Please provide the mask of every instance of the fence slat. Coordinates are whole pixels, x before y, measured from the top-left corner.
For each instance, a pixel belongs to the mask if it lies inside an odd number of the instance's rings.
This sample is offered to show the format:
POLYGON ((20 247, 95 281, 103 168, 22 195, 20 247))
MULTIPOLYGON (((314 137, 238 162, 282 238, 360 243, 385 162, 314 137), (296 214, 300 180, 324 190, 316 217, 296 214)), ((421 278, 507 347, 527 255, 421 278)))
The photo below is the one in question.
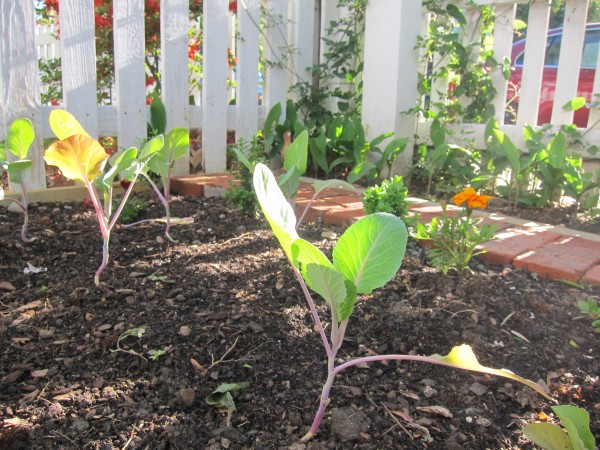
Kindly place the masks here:
POLYGON ((203 167, 205 172, 220 172, 226 170, 226 141, 227 123, 223 120, 226 115, 227 103, 227 42, 228 4, 227 0, 214 0, 203 3, 204 26, 203 31, 203 76, 202 99, 203 112, 202 119, 202 137, 203 167))
MULTIPOLYGON (((494 42, 493 51, 496 61, 500 63, 506 58, 510 59, 512 48, 512 38, 514 31, 514 22, 516 11, 516 5, 503 6, 496 7, 496 18, 494 30, 494 42)), ((491 79, 496 90, 496 95, 493 101, 495 112, 495 117, 499 124, 503 124, 505 115, 505 102, 507 91, 507 83, 501 70, 497 68, 491 75, 491 79)))
POLYGON ((247 0, 238 4, 238 29, 239 37, 237 41, 238 57, 236 99, 236 140, 242 138, 247 140, 256 134, 258 126, 258 79, 260 0, 247 0))
POLYGON ((573 117, 573 111, 568 111, 562 108, 568 101, 577 96, 577 89, 581 64, 586 22, 588 0, 567 0, 565 7, 565 14, 562 40, 556 84, 551 120, 552 124, 568 124, 572 123, 573 117))
MULTIPOLYGON (((35 40, 35 10, 32 2, 5 2, 0 2, 0 60, 2 87, 0 114, 2 122, 1 127, 6 131, 13 121, 21 117, 29 118, 33 124, 36 135, 28 156, 33 162, 32 168, 25 173, 23 180, 28 190, 46 188, 45 169, 43 158, 43 145, 41 112, 39 104, 40 92, 39 83, 37 77, 37 52, 35 40)), ((21 187, 13 184, 9 187, 13 191, 20 191, 21 187)), ((7 151, 9 161, 14 159, 12 154, 7 151)))
POLYGON ((94 23, 94 0, 61 0, 59 14, 62 63, 63 100, 67 110, 74 115, 92 137, 98 137, 97 79, 95 62, 96 58, 94 23))
POLYGON ((144 65, 144 5, 143 0, 115 0, 113 6, 115 78, 116 86, 117 126, 118 148, 140 147, 140 143, 146 136, 145 72, 144 65))
MULTIPOLYGON (((391 0, 378 0, 369 2, 366 13, 363 105, 362 118, 368 138, 372 139, 382 133, 395 131, 398 136, 413 137, 415 132, 415 119, 413 115, 401 114, 414 106, 419 96, 416 89, 418 78, 418 51, 415 47, 420 30, 422 9, 422 0, 401 1, 391 0), (382 70, 382 61, 385 61, 385 70, 382 70), (408 85, 412 89, 403 89, 408 85), (390 48, 397 49, 391 53, 390 48)), ((412 163, 412 144, 408 144, 406 151, 397 158, 392 169, 394 173, 406 174, 412 163)))
POLYGON ((265 13, 266 15, 264 19, 266 24, 263 30, 263 52, 267 65, 265 76, 264 99, 264 103, 268 112, 276 103, 281 103, 283 108, 285 109, 286 98, 288 86, 285 52, 287 51, 288 21, 288 0, 264 0, 265 13))
MULTIPOLYGON (((167 113, 167 132, 174 128, 188 128, 188 45, 189 13, 189 0, 162 0, 160 4, 161 56, 160 66, 161 72, 162 99, 167 113)), ((181 158, 175 161, 173 175, 184 175, 189 173, 189 158, 181 158)))
POLYGON ((519 96, 519 106, 517 116, 517 124, 521 125, 530 124, 537 124, 542 78, 546 49, 546 44, 550 11, 550 5, 546 2, 534 2, 529 5, 528 23, 520 91, 519 96))
POLYGON ((290 70, 288 80, 290 86, 299 82, 311 82, 312 75, 309 69, 314 63, 315 27, 315 0, 291 0, 290 7, 291 11, 289 25, 289 32, 290 40, 294 47, 303 50, 294 52, 290 56, 290 70))

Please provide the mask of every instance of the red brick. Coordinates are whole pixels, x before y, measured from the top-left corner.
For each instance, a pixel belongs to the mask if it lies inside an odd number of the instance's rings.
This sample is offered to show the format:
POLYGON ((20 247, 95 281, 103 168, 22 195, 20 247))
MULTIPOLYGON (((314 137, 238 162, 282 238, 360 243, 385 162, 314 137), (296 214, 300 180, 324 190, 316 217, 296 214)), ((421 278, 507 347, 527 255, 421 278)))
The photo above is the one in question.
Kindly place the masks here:
POLYGON ((600 263, 600 242, 596 242, 576 237, 568 237, 548 244, 519 256, 513 262, 514 266, 518 268, 526 268, 529 272, 534 272, 541 276, 556 279, 563 279, 574 282, 578 282, 583 275, 594 265, 600 263))
MULTIPOLYGON (((443 210, 440 205, 435 205, 421 206, 415 205, 408 208, 413 212, 419 214, 419 222, 426 223, 430 222, 433 217, 438 217, 444 214, 443 210)), ((446 211, 446 215, 450 217, 454 217, 458 214, 458 210, 451 209, 446 211)))
POLYGON ((203 197, 205 194, 204 186, 220 187, 228 189, 230 188, 229 182, 232 178, 231 174, 221 173, 214 174, 199 174, 175 177, 170 180, 172 193, 197 197, 203 197))
POLYGON ((585 273, 581 280, 584 284, 589 284, 596 285, 600 286, 600 265, 595 265, 585 273))
POLYGON ((331 208, 325 215, 323 219, 324 223, 330 225, 335 225, 348 226, 357 221, 357 220, 365 215, 362 203, 356 203, 352 204, 348 204, 347 207, 343 207, 339 206, 331 208))
POLYGON ((487 263, 500 265, 512 263, 516 257, 526 252, 540 247, 550 242, 558 240, 563 236, 544 228, 507 228, 495 234, 496 239, 479 246, 487 252, 477 256, 478 259, 487 263))

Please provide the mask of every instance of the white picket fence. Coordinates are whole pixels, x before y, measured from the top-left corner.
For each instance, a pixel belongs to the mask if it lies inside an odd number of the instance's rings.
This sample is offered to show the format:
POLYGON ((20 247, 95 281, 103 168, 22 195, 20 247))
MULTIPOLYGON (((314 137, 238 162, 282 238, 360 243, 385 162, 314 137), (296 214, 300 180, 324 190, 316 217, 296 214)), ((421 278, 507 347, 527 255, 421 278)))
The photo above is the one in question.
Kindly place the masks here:
MULTIPOLYGON (((168 117, 168 129, 179 127, 202 130, 203 168, 205 172, 224 171, 226 163, 226 131, 234 129, 237 138, 249 138, 261 127, 265 112, 278 102, 285 102, 289 86, 299 78, 309 79, 310 75, 306 68, 318 61, 323 52, 317 41, 332 20, 343 12, 335 7, 338 0, 238 0, 236 52, 236 105, 228 105, 227 54, 231 17, 228 0, 204 0, 203 5, 203 83, 200 106, 188 105, 188 0, 161 0, 161 58, 162 94, 168 117), (262 105, 258 104, 258 64, 261 39, 265 59, 286 61, 282 55, 290 48, 295 49, 286 65, 266 67, 262 105), (275 25, 259 29, 261 6, 277 19, 275 25)), ((114 105, 97 105, 93 0, 61 0, 59 53, 62 59, 63 87, 63 107, 73 113, 92 136, 117 136, 120 148, 137 144, 145 137, 148 108, 146 104, 143 31, 144 23, 144 0, 113 0, 114 17, 115 67, 114 105)), ((428 125, 404 113, 417 102, 417 77, 421 68, 419 54, 415 47, 418 35, 426 32, 428 18, 420 0, 370 0, 367 10, 364 46, 364 84, 362 117, 369 138, 390 131, 422 141, 428 140, 428 125)), ((49 55, 38 46, 34 1, 0 1, 0 140, 4 139, 7 127, 18 117, 30 117, 37 132, 31 155, 34 165, 27 184, 32 189, 46 189, 42 138, 52 137, 47 120, 51 107, 39 105, 38 57, 49 55)), ((545 0, 531 3, 519 114, 516 125, 503 125, 503 129, 515 142, 522 145, 521 131, 524 123, 535 123, 542 74, 541 70, 548 26, 549 6, 545 0)), ((581 57, 588 0, 567 0, 563 45, 559 63, 555 105, 551 121, 558 125, 572 121, 572 113, 559 107, 575 95, 581 57)), ((497 14, 494 45, 496 58, 510 57, 516 3, 524 0, 477 0, 477 4, 494 4, 497 14)), ((503 124, 506 81, 495 72, 497 120, 503 124)), ((405 171, 412 161, 412 154, 406 151, 395 164, 396 171, 405 171)), ((483 125, 463 125, 481 146, 483 125)), ((600 144, 600 130, 590 130, 585 137, 592 143, 600 144)), ((177 162, 176 174, 189 173, 188 161, 184 159, 177 162)), ((600 71, 596 71, 595 91, 600 92, 600 71)), ((600 116, 593 111, 589 123, 594 123, 600 116)))

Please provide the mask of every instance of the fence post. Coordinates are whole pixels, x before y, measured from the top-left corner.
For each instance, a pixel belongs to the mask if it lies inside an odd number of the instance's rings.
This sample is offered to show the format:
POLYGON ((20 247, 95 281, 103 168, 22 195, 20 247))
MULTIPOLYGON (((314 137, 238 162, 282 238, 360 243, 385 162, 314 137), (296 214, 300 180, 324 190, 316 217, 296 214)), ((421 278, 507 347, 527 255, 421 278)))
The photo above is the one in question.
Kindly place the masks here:
POLYGON ((415 48, 420 30, 422 7, 421 0, 400 1, 394 0, 372 0, 367 4, 364 52, 364 81, 362 118, 368 138, 371 139, 385 132, 394 131, 398 137, 410 137, 411 141, 404 152, 395 161, 392 169, 393 173, 406 175, 412 163, 415 128, 415 118, 411 115, 403 114, 415 105, 418 98, 417 90, 418 74, 418 52, 415 48))
POLYGON ((113 5, 114 53, 117 114, 117 123, 118 147, 127 148, 134 146, 140 148, 141 141, 147 136, 145 93, 145 78, 144 59, 145 55, 144 40, 144 5, 143 0, 116 0, 113 5))
MULTIPOLYGON (((494 56, 499 63, 503 62, 504 58, 511 58, 513 34, 514 32, 514 21, 516 13, 516 4, 510 5, 497 5, 495 10, 496 14, 496 18, 494 28, 494 37, 493 52, 494 56)), ((500 124, 504 124, 505 114, 505 108, 507 89, 507 81, 504 77, 504 75, 500 69, 495 69, 490 76, 496 90, 496 94, 493 101, 495 112, 495 118, 500 124)))
POLYGON ((249 140, 255 135, 258 129, 258 79, 259 43, 260 0, 247 0, 238 4, 238 27, 239 37, 237 43, 238 55, 238 67, 236 93, 236 140, 242 139, 249 140))
POLYGON ((96 57, 94 15, 94 0, 61 0, 59 13, 60 27, 60 36, 62 67, 63 100, 66 108, 79 121, 91 137, 98 138, 97 78, 96 73, 96 57))
MULTIPOLYGON (((188 0, 162 0, 160 4, 161 58, 160 62, 161 70, 161 77, 162 97, 167 115, 167 132, 174 128, 188 128, 188 105, 189 101, 188 90, 188 51, 189 7, 188 0)), ((184 175, 189 174, 189 157, 176 160, 172 175, 184 175)))
MULTIPOLYGON (((296 50, 290 56, 289 66, 290 70, 288 80, 290 86, 300 82, 306 82, 311 83, 312 79, 312 74, 308 69, 314 64, 315 17, 315 0, 291 0, 290 7, 291 11, 289 25, 289 33, 291 46, 296 50)), ((292 93, 292 98, 298 98, 298 93, 292 93)))
POLYGON ((281 103, 283 110, 285 110, 286 98, 288 89, 286 68, 287 64, 286 58, 289 49, 287 40, 288 32, 288 0, 265 0, 264 3, 266 16, 263 37, 264 58, 267 63, 265 78, 264 101, 267 112, 277 103, 281 103))
POLYGON ((205 173, 216 172, 223 172, 226 168, 226 140, 227 126, 226 122, 227 106, 227 41, 228 19, 228 0, 213 0, 203 2, 203 73, 202 96, 202 136, 203 168, 205 173))
MULTIPOLYGON (((36 136, 29 153, 29 157, 33 164, 32 168, 25 173, 24 180, 28 189, 46 189, 45 168, 43 157, 43 143, 41 109, 39 103, 40 91, 38 79, 37 58, 37 50, 35 40, 35 12, 33 2, 24 2, 2 1, 0 5, 0 77, 2 89, 0 109, 1 127, 6 130, 14 120, 25 116, 31 120, 35 130, 36 136)), ((17 192, 21 190, 21 186, 11 184, 10 189, 17 192)), ((8 160, 13 160, 12 154, 7 151, 8 160)))

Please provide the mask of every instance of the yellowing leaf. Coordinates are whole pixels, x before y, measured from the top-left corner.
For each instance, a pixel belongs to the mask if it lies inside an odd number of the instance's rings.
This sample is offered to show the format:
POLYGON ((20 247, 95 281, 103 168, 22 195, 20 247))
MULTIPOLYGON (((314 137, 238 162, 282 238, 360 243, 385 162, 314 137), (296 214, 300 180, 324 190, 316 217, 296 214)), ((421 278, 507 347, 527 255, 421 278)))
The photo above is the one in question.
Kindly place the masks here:
POLYGON ((71 179, 85 183, 92 181, 103 173, 104 166, 109 156, 99 142, 84 135, 75 135, 66 139, 54 142, 45 152, 44 159, 48 165, 57 166, 66 178, 71 179))
POLYGON ((534 382, 519 376, 506 369, 496 369, 487 367, 482 365, 478 362, 477 358, 469 345, 463 344, 452 349, 448 355, 444 356, 436 355, 432 355, 432 358, 439 360, 444 365, 468 370, 475 371, 508 378, 518 381, 530 387, 548 399, 554 401, 544 390, 542 387, 534 382))
POLYGON ((77 121, 73 115, 64 110, 53 110, 49 116, 50 127, 59 140, 66 139, 74 135, 82 135, 90 138, 89 134, 84 129, 81 124, 77 121))

